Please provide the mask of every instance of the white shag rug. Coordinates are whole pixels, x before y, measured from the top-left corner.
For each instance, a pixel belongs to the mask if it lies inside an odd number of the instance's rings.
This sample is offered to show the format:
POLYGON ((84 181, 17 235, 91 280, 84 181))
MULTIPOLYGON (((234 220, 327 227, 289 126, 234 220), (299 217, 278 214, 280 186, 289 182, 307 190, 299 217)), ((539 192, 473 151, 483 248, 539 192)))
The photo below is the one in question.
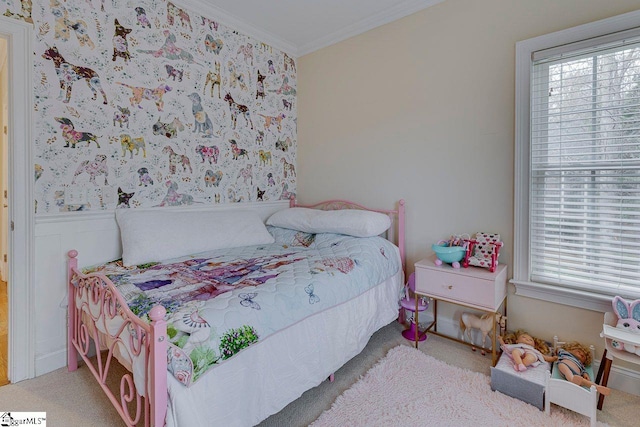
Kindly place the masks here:
MULTIPOLYGON (((312 423, 311 427, 357 426, 504 426, 514 427, 549 426, 589 426, 589 418, 552 404, 550 417, 535 407, 519 400, 491 390, 489 376, 449 365, 409 346, 401 345, 391 350, 355 384, 338 397, 331 407, 312 423)), ((599 421, 597 426, 608 426, 599 421)))

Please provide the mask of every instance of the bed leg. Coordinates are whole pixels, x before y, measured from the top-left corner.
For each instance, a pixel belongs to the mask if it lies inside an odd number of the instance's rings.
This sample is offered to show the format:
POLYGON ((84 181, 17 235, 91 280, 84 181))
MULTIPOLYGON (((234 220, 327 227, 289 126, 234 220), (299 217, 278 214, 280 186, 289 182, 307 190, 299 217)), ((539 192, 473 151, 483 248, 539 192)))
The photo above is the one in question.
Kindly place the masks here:
POLYGON ((151 415, 151 427, 160 427, 165 425, 168 395, 167 384, 167 325, 165 320, 166 310, 163 306, 157 305, 150 310, 149 315, 152 322, 151 358, 150 362, 151 366, 150 393, 151 415))
POLYGON ((78 252, 75 250, 70 250, 68 253, 68 263, 67 288, 68 296, 68 311, 67 326, 68 330, 67 343, 67 361, 68 371, 71 372, 77 370, 78 362, 78 355, 73 342, 75 327, 75 288, 71 282, 71 278, 73 277, 73 269, 77 269, 78 264, 77 259, 78 252))
POLYGON ((597 375, 595 381, 597 384, 601 384, 601 380, 603 375, 607 353, 607 349, 605 347, 603 354, 597 375))
POLYGON ((544 396, 543 394, 544 403, 544 407, 546 415, 549 416, 550 414, 550 404, 551 404, 550 400, 549 389, 549 384, 551 377, 551 373, 548 369, 546 372, 545 381, 544 396))
POLYGON ((597 408, 598 394, 595 385, 590 386, 590 392, 589 399, 591 403, 589 407, 590 408, 589 412, 590 422, 590 427, 596 427, 597 417, 597 408))
MULTIPOLYGON (((607 386, 608 382, 609 376, 612 360, 606 357, 606 348, 604 354, 601 360, 601 365, 598 373, 596 379, 596 383, 603 386, 607 386)), ((603 405, 605 396, 601 394, 598 399, 597 409, 602 410, 603 405)))

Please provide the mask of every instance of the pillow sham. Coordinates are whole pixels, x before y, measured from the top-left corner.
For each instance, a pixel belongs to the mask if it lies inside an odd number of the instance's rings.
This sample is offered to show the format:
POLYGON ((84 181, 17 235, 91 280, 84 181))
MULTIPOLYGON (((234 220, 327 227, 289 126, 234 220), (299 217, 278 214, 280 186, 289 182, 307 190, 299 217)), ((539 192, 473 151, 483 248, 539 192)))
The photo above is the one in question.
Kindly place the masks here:
POLYGON ((161 261, 211 250, 273 243, 274 239, 257 213, 250 211, 193 211, 116 209, 116 220, 120 229, 123 253, 122 258, 124 266, 131 266, 151 262, 161 261))
POLYGON ((295 207, 278 211, 268 218, 267 225, 292 229, 309 233, 333 233, 349 235, 357 237, 370 237, 378 235, 386 231, 391 225, 391 220, 387 215, 376 212, 355 209, 333 210, 328 211, 306 208, 295 207))
POLYGON ((304 232, 292 229, 277 227, 268 225, 267 229, 274 238, 275 239, 275 243, 280 244, 286 247, 314 247, 315 245, 316 234, 304 232))

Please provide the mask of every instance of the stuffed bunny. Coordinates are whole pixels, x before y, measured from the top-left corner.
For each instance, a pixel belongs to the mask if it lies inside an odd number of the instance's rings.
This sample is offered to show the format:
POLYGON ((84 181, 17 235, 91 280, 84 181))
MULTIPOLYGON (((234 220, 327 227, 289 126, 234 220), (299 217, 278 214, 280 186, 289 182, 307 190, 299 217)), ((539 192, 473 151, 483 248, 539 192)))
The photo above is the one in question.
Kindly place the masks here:
MULTIPOLYGON (((633 333, 640 334, 640 300, 636 300, 630 303, 618 296, 615 296, 612 303, 613 309, 619 320, 618 321, 616 327, 633 333)), ((630 353, 634 353, 640 356, 640 346, 637 346, 616 341, 612 341, 612 346, 617 349, 624 350, 630 353)))

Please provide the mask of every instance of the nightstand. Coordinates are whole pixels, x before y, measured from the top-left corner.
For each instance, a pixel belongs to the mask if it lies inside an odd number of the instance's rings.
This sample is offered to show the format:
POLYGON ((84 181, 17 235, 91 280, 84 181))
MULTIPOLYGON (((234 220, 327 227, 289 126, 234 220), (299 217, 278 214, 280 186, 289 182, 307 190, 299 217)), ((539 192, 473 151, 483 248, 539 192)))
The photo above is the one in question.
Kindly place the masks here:
MULTIPOLYGON (((434 321, 427 327, 427 331, 468 345, 473 345, 453 337, 437 333, 437 306, 439 300, 488 313, 499 313, 502 306, 506 315, 507 277, 507 268, 505 264, 499 264, 495 272, 491 273, 488 269, 475 267, 461 268, 457 269, 448 264, 435 265, 436 255, 431 256, 415 263, 416 282, 415 287, 416 305, 420 296, 425 296, 434 300, 433 307, 434 321)), ((496 326, 494 322, 491 335, 492 339, 492 363, 494 367, 497 362, 496 341, 497 335, 496 326)), ((419 341, 414 341, 417 349, 419 341)))

